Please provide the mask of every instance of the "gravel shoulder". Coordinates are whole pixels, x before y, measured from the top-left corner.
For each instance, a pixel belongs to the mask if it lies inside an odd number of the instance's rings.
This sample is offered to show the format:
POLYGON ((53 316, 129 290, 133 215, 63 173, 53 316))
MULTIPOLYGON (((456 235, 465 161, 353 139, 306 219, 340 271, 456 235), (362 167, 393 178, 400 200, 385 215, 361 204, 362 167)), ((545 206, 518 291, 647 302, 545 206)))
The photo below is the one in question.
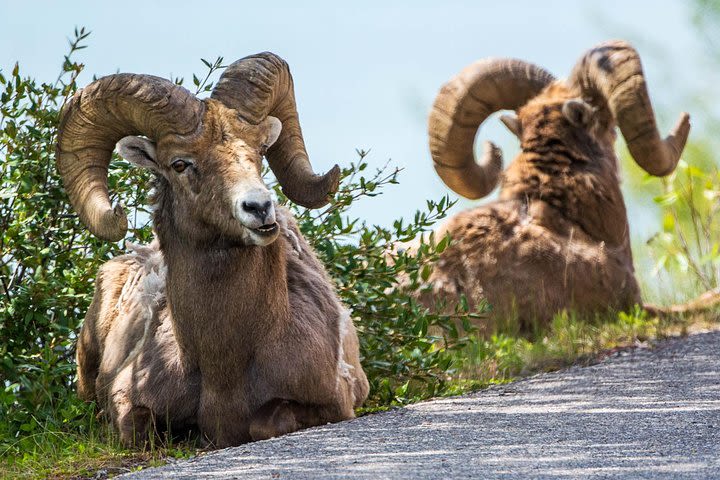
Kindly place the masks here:
POLYGON ((278 438, 213 452, 190 460, 122 476, 129 479, 188 478, 299 478, 324 479, 357 478, 634 478, 720 478, 720 332, 709 332, 661 342, 654 348, 622 352, 590 367, 577 367, 538 376, 464 396, 434 400, 337 424, 314 428, 278 438))

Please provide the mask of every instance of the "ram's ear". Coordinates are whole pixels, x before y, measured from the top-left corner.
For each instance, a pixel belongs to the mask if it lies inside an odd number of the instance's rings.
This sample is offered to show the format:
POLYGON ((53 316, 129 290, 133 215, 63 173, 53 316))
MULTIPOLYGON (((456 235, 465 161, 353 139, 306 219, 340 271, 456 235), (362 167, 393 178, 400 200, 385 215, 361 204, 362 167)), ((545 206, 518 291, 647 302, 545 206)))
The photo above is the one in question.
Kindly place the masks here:
POLYGON ((596 110, 584 101, 577 99, 572 99, 567 101, 563 104, 562 111, 563 115, 567 118, 570 123, 575 126, 581 128, 589 128, 596 110))
POLYGON ((272 116, 268 116, 263 122, 267 129, 267 138, 264 144, 268 147, 272 146, 278 139, 282 129, 282 125, 281 121, 277 118, 272 116))
POLYGON ((116 145, 116 149, 121 157, 133 164, 140 167, 150 169, 159 173, 159 168, 157 162, 155 143, 143 137, 133 136, 129 136, 121 139, 116 145))
POLYGON ((519 118, 515 115, 504 114, 499 117, 501 121, 520 141, 522 132, 521 124, 519 118))

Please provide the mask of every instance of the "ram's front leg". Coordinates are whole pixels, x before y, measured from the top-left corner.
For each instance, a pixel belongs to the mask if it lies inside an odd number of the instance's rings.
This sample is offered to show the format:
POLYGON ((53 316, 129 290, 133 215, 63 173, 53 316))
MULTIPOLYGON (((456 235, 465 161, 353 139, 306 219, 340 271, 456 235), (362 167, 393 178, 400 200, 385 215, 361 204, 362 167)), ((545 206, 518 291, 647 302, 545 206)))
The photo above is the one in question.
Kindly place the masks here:
POLYGON ((336 405, 304 405, 292 400, 274 399, 265 404, 252 415, 250 422, 250 435, 253 441, 262 440, 290 433, 302 429, 329 423, 333 423, 355 417, 351 406, 347 405, 342 406, 336 405))
POLYGON ((121 407, 115 420, 115 424, 120 434, 120 440, 127 448, 136 447, 145 447, 150 439, 150 435, 154 433, 155 420, 151 410, 146 407, 129 405, 121 407))
POLYGON ((262 440, 282 435, 296 431, 302 428, 296 415, 298 405, 293 401, 278 399, 273 399, 257 410, 251 417, 249 431, 253 441, 262 440))
POLYGON ((131 395, 134 387, 132 383, 132 369, 130 365, 121 371, 113 381, 111 391, 108 398, 110 419, 119 432, 121 442, 127 447, 142 447, 146 445, 150 436, 154 431, 154 417, 151 409, 144 406, 134 404, 131 395))

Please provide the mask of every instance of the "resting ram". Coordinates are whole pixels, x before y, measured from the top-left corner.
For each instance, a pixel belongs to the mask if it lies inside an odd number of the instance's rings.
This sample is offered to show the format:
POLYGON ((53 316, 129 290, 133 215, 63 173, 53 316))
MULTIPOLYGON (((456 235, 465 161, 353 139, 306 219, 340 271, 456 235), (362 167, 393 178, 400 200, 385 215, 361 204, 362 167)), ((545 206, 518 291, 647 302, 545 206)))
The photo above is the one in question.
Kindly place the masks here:
POLYGON ((621 311, 641 302, 640 291, 634 273, 627 214, 620 188, 618 160, 614 150, 616 124, 621 130, 633 159, 649 174, 662 177, 674 171, 690 131, 689 116, 683 112, 667 139, 659 136, 638 53, 626 42, 612 41, 591 49, 579 60, 567 81, 557 80, 545 70, 525 61, 506 59, 485 59, 470 65, 440 89, 429 117, 430 148, 436 171, 448 187, 465 198, 480 199, 501 184, 498 200, 454 215, 438 232, 454 239, 434 267, 426 300, 464 296, 474 305, 486 298, 497 316, 518 316, 524 326, 549 320, 557 312, 565 308, 589 314, 609 309, 621 311), (503 173, 502 154, 494 144, 486 142, 481 160, 474 162, 473 145, 477 129, 490 114, 503 110, 515 110, 517 115, 500 117, 520 141, 521 152, 503 173))
POLYGON ((286 62, 270 52, 244 58, 227 67, 209 99, 201 100, 168 80, 146 75, 118 74, 99 79, 76 94, 62 111, 58 138, 57 165, 72 205, 94 236, 115 242, 125 237, 128 222, 121 208, 110 204, 107 179, 109 162, 116 143, 120 154, 132 163, 155 172, 153 221, 156 241, 103 264, 98 275, 94 295, 77 343, 78 389, 81 398, 96 401, 116 427, 124 444, 141 444, 155 428, 197 428, 210 444, 219 447, 270 437, 307 427, 352 418, 368 394, 368 383, 360 364, 357 334, 348 313, 341 304, 326 273, 288 211, 274 203, 261 175, 263 154, 289 199, 312 209, 324 205, 338 186, 338 166, 323 176, 314 175, 306 153, 296 111, 292 79, 286 62))

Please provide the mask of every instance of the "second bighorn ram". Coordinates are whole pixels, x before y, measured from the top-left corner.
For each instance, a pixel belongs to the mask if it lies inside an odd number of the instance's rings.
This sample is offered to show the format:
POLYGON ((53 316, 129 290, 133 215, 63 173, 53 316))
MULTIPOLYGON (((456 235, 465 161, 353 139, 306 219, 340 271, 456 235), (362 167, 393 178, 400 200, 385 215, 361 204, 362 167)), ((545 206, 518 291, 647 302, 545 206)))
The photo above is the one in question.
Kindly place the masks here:
POLYGON ((107 184, 108 166, 115 143, 126 160, 155 172, 153 221, 157 241, 104 264, 98 273, 95 294, 79 336, 77 350, 79 395, 97 401, 127 444, 144 441, 154 424, 176 430, 195 426, 214 446, 227 446, 278 435, 310 426, 352 418, 368 394, 368 383, 360 364, 357 333, 327 274, 286 209, 276 206, 261 176, 263 154, 289 199, 307 207, 321 207, 338 187, 339 167, 322 176, 314 175, 306 153, 296 111, 292 79, 286 62, 273 54, 265 53, 241 59, 227 68, 208 100, 201 100, 168 80, 146 75, 118 74, 99 79, 76 94, 62 111, 56 162, 71 202, 80 218, 97 237, 114 241, 124 238, 128 222, 121 208, 111 206, 107 184))
POLYGON ((486 59, 470 65, 443 87, 436 98, 429 120, 430 147, 436 172, 453 191, 472 200, 486 196, 500 183, 499 200, 455 215, 438 232, 451 235, 453 242, 438 261, 430 279, 433 295, 452 299, 464 294, 472 304, 487 298, 497 316, 518 315, 523 324, 547 320, 566 307, 584 313, 627 308, 641 302, 640 291, 634 273, 627 214, 620 188, 618 159, 614 151, 616 124, 621 130, 633 159, 647 172, 656 176, 667 175, 674 171, 690 131, 689 116, 684 112, 667 138, 659 136, 638 53, 626 42, 612 41, 591 49, 579 60, 568 79, 562 82, 538 66, 515 59, 486 59), (521 152, 503 172, 501 150, 487 141, 481 161, 474 162, 473 145, 477 129, 490 114, 503 110, 515 110, 518 116, 504 116, 500 119, 520 140, 521 152))

